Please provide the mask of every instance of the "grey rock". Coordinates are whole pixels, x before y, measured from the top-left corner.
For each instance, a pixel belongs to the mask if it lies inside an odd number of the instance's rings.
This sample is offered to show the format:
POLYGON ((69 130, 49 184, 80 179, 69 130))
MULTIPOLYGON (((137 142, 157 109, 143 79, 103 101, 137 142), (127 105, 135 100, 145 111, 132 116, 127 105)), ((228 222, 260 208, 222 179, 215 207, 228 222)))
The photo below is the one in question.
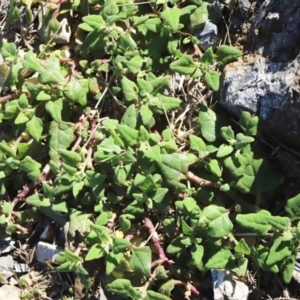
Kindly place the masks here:
POLYGON ((0 289, 0 299, 18 300, 20 300, 20 298, 19 296, 21 292, 21 289, 17 288, 17 287, 9 285, 3 285, 0 289))
POLYGON ((250 4, 249 0, 238 0, 238 4, 241 15, 245 20, 248 16, 248 12, 251 6, 251 2, 250 4))
MULTIPOLYGON (((12 247, 15 243, 15 241, 13 241, 10 237, 3 240, 0 240, 0 254, 3 254, 8 253, 12 251, 12 247)), ((1 91, 1 87, 0 85, 0 89, 1 91)), ((0 81, 1 83, 1 79, 0 81)))
POLYGON ((299 143, 300 131, 300 91, 297 86, 297 81, 300 75, 300 56, 290 63, 280 63, 271 62, 261 56, 257 55, 247 57, 247 62, 240 60, 227 66, 224 71, 223 85, 220 96, 220 104, 237 116, 244 110, 259 116, 264 122, 265 130, 274 134, 277 139, 296 148, 300 147, 299 143))
POLYGON ((214 49, 217 47, 221 39, 218 33, 218 29, 216 25, 213 23, 209 21, 208 20, 205 24, 200 27, 195 29, 194 34, 198 39, 199 39, 200 43, 199 45, 202 50, 205 51, 210 47, 214 49))
POLYGON ((46 261, 53 261, 53 256, 63 251, 63 248, 59 247, 58 246, 43 242, 40 241, 37 245, 36 252, 36 258, 38 262, 42 263, 46 263, 46 261))
POLYGON ((251 27, 245 35, 247 39, 244 45, 244 51, 248 51, 249 55, 225 67, 222 80, 219 103, 238 117, 243 109, 260 117, 263 121, 263 129, 270 137, 275 138, 284 146, 300 151, 300 90, 299 86, 300 74, 300 44, 298 40, 300 33, 300 12, 298 3, 289 1, 253 1, 252 6, 257 6, 251 20, 251 27))
POLYGON ((214 300, 223 300, 227 299, 236 300, 247 300, 249 295, 249 288, 243 281, 236 278, 233 279, 233 278, 230 273, 226 273, 226 271, 222 270, 212 270, 211 272, 213 283, 214 296, 214 300))
MULTIPOLYGON (((6 283, 8 278, 10 278, 14 274, 13 270, 14 264, 13 257, 10 255, 6 256, 4 256, 0 257, 0 274, 2 275, 3 279, 1 283, 6 283)), ((2 299, 1 296, 0 299, 2 299)))

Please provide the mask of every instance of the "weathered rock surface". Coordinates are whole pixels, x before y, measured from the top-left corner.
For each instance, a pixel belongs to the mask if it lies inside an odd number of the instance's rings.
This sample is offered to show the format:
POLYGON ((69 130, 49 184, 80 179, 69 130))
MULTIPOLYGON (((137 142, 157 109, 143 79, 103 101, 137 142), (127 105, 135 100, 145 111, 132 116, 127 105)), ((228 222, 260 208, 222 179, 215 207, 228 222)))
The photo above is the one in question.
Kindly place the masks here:
MULTIPOLYGON (((244 58, 225 67, 224 71, 222 88, 220 92, 220 104, 237 116, 244 110, 259 116, 264 122, 264 129, 285 144, 296 149, 300 150, 300 91, 299 87, 300 73, 300 45, 299 41, 300 35, 300 15, 299 4, 294 1, 271 1, 252 1, 252 6, 256 4, 255 13, 252 18, 252 24, 245 40, 244 51, 248 50, 249 54, 244 58)), ((245 24, 241 24, 241 28, 245 28, 245 24)), ((237 9, 237 14, 241 13, 237 9)))
POLYGON ((4 286, 0 287, 0 299, 18 300, 20 299, 19 294, 20 296, 21 291, 22 290, 14 286, 8 285, 2 285, 4 286))

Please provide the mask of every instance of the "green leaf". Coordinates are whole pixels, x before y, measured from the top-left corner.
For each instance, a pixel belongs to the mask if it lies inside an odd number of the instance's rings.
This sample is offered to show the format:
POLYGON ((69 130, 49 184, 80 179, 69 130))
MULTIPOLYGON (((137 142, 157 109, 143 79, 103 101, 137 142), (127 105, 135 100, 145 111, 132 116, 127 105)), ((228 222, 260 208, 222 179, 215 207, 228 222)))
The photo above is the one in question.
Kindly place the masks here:
POLYGON ((47 93, 44 91, 40 91, 37 96, 36 99, 36 100, 41 101, 46 101, 51 99, 51 95, 47 93))
POLYGON ((146 126, 149 124, 152 119, 153 115, 153 113, 151 109, 150 110, 148 105, 142 105, 140 109, 139 114, 140 114, 143 125, 146 126))
POLYGON ((18 52, 15 44, 14 43, 10 43, 3 41, 2 40, 1 47, 1 53, 4 59, 9 62, 15 63, 18 57, 18 52))
POLYGON ((199 152, 204 151, 206 146, 204 142, 201 138, 194 135, 190 135, 189 137, 190 143, 190 147, 191 149, 199 152))
POLYGON ((161 157, 161 162, 157 162, 161 170, 161 172, 166 182, 172 185, 176 185, 179 181, 185 178, 188 171, 188 169, 190 162, 186 154, 173 153, 175 154, 162 154, 161 157))
POLYGON ((12 149, 9 145, 7 145, 5 141, 1 141, 0 144, 0 148, 1 152, 6 154, 12 157, 16 158, 16 155, 12 149))
POLYGON ((75 165, 80 162, 82 161, 82 159, 81 155, 75 152, 66 150, 64 149, 59 149, 58 152, 66 163, 71 165, 75 165))
POLYGON ((168 24, 173 31, 177 31, 179 28, 179 23, 181 14, 181 10, 178 8, 173 8, 171 9, 167 8, 161 12, 161 17, 166 24, 168 24))
POLYGON ((210 4, 206 2, 203 2, 201 6, 195 9, 191 15, 190 13, 190 22, 192 29, 199 25, 207 22, 209 18, 209 10, 210 4))
POLYGON ((50 199, 46 198, 39 194, 35 194, 26 198, 26 202, 27 204, 38 208, 43 207, 47 207, 51 205, 50 199))
POLYGON ((132 81, 127 78, 128 77, 123 76, 121 80, 122 91, 124 95, 124 96, 127 101, 138 100, 138 88, 136 84, 132 81))
POLYGON ((217 176, 217 177, 221 177, 222 173, 222 171, 219 164, 217 160, 213 159, 211 160, 207 163, 205 165, 205 169, 211 173, 217 176))
POLYGON ((178 236, 169 244, 166 250, 167 253, 169 254, 173 254, 175 255, 181 252, 185 249, 185 247, 182 243, 182 239, 184 239, 180 236, 178 236))
POLYGON ((159 293, 155 292, 151 290, 148 290, 147 293, 145 300, 170 300, 172 299, 159 293))
POLYGON ((214 142, 216 139, 216 129, 215 131, 216 123, 216 115, 214 111, 207 107, 203 105, 200 108, 200 112, 198 118, 198 122, 200 126, 201 132, 203 136, 206 140, 210 142, 214 142))
POLYGON ((159 93, 157 93, 158 101, 154 102, 155 101, 155 97, 151 100, 150 100, 149 104, 152 104, 153 103, 157 108, 161 110, 161 113, 168 112, 172 110, 176 109, 180 107, 182 101, 180 99, 163 95, 159 93))
POLYGON ((248 230, 248 231, 257 233, 259 235, 264 235, 270 230, 271 226, 270 227, 268 220, 267 222, 267 217, 271 216, 271 215, 268 211, 264 210, 260 210, 260 211, 256 213, 244 214, 238 214, 236 218, 236 222, 242 227, 248 230))
POLYGON ((295 257, 293 254, 292 256, 286 257, 281 264, 280 268, 282 275, 284 283, 288 284, 290 283, 292 279, 295 266, 295 257))
POLYGON ((137 144, 139 132, 138 130, 131 128, 126 125, 121 124, 117 124, 117 128, 124 143, 128 145, 128 146, 132 146, 136 144, 137 144))
POLYGON ((219 89, 220 80, 219 77, 220 77, 218 72, 210 70, 206 72, 204 76, 204 80, 205 82, 208 86, 210 88, 214 91, 218 91, 219 89))
POLYGON ((213 52, 212 47, 209 47, 204 53, 201 58, 200 61, 202 63, 206 65, 213 65, 214 61, 214 56, 213 52))
POLYGON ((75 235, 75 231, 77 231, 77 229, 80 233, 84 233, 87 232, 90 228, 91 221, 90 220, 91 214, 85 214, 80 211, 73 209, 72 209, 70 214, 69 231, 70 234, 73 238, 75 235))
POLYGON ((153 88, 150 82, 147 81, 143 79, 139 78, 137 78, 137 83, 139 91, 139 94, 143 97, 145 97, 151 94, 153 90, 153 88))
POLYGON ((134 74, 138 73, 141 69, 143 65, 143 58, 142 60, 141 56, 136 56, 125 62, 124 63, 127 67, 130 72, 134 74))
POLYGON ((87 95, 89 91, 88 85, 88 81, 86 80, 78 80, 73 77, 71 79, 64 88, 64 92, 67 97, 73 101, 80 104, 81 106, 85 107, 87 103, 87 95))
POLYGON ((93 29, 100 29, 104 26, 106 26, 105 22, 104 21, 102 16, 100 15, 94 15, 94 14, 92 15, 84 16, 82 19, 84 23, 85 23, 91 27, 93 29))
POLYGON ((113 239, 113 252, 116 253, 120 253, 126 250, 131 244, 130 242, 121 238, 115 237, 113 239))
POLYGON ((199 271, 203 271, 203 264, 202 260, 204 252, 204 247, 201 245, 194 244, 191 248, 191 255, 193 263, 199 271))
POLYGON ((102 245, 96 244, 94 245, 93 245, 89 251, 84 259, 87 261, 96 259, 100 258, 104 256, 105 252, 101 246, 102 245))
POLYGON ((251 117, 251 115, 249 112, 245 111, 243 111, 240 116, 239 123, 239 125, 246 135, 254 135, 254 136, 258 134, 260 125, 258 116, 254 117, 251 117))
POLYGON ((174 281, 175 280, 171 279, 167 281, 160 286, 159 291, 159 292, 163 294, 163 295, 170 296, 171 293, 174 288, 174 281))
POLYGON ((169 80, 169 76, 161 76, 151 80, 150 81, 150 82, 153 87, 152 95, 156 95, 159 92, 163 91, 169 80))
POLYGON ((269 254, 266 261, 266 264, 270 266, 276 263, 281 261, 285 258, 290 256, 292 254, 293 248, 293 244, 289 241, 285 241, 283 240, 284 238, 276 234, 273 238, 273 243, 269 251, 269 254))
POLYGON ((227 269, 231 262, 234 258, 231 252, 228 250, 221 249, 220 251, 210 257, 205 266, 207 270, 208 269, 227 269))
POLYGON ((243 238, 242 238, 235 247, 234 250, 238 253, 244 254, 246 255, 250 255, 251 251, 249 247, 243 238))
POLYGON ((193 60, 193 58, 189 55, 182 55, 179 59, 175 61, 170 64, 170 68, 171 70, 180 74, 186 75, 190 75, 194 73, 197 67, 193 60))
POLYGON ((40 178, 41 173, 40 172, 41 164, 31 158, 32 157, 26 156, 21 162, 19 166, 20 166, 20 169, 26 172, 29 178, 33 181, 38 181, 40 178))
POLYGON ((119 265, 121 261, 125 254, 121 253, 110 252, 110 253, 106 255, 106 274, 109 275, 113 272, 114 269, 119 265))
POLYGON ((134 104, 131 104, 126 110, 121 120, 121 123, 127 125, 129 127, 134 128, 136 127, 137 119, 136 109, 134 104))
POLYGON ((130 261, 130 265, 131 267, 134 271, 139 273, 144 276, 148 277, 151 275, 151 271, 152 253, 150 248, 148 247, 143 247, 141 248, 132 248, 132 255, 130 261))
POLYGON ((286 217, 276 216, 271 216, 266 218, 270 225, 271 224, 273 228, 275 228, 279 230, 286 231, 288 230, 291 224, 291 222, 290 218, 286 217))
POLYGON ((269 254, 269 248, 267 243, 267 245, 265 244, 264 246, 259 244, 257 247, 257 249, 253 249, 252 254, 253 259, 256 264, 265 271, 271 271, 275 273, 278 273, 279 271, 278 266, 275 264, 271 266, 267 265, 266 262, 267 258, 269 254))
POLYGON ((235 153, 234 155, 228 157, 224 160, 224 164, 229 170, 234 177, 239 177, 243 175, 245 169, 248 164, 247 160, 244 156, 239 153, 235 153))
POLYGON ((119 295, 122 297, 127 298, 129 297, 133 299, 140 299, 141 297, 141 292, 133 288, 129 280, 127 279, 116 279, 111 283, 107 284, 107 287, 110 291, 119 295))
POLYGON ((14 122, 16 125, 21 124, 22 124, 28 121, 30 119, 22 112, 20 112, 14 122))
POLYGON ((207 232, 208 235, 215 238, 219 238, 227 236, 233 229, 233 225, 228 216, 229 213, 227 212, 210 221, 208 225, 207 232))
POLYGON ((59 58, 58 58, 54 56, 51 56, 43 63, 42 68, 38 77, 41 83, 46 84, 58 84, 62 85, 64 82, 64 77, 62 73, 60 65, 59 58))
MULTIPOLYGON (((294 197, 289 199, 286 204, 285 206, 285 210, 290 216, 292 221, 300 219, 300 194, 299 194, 294 197)), ((0 145, 1 147, 1 142, 0 145)))
POLYGON ((57 123, 53 121, 50 125, 49 133, 51 137, 50 140, 50 146, 55 150, 68 148, 71 144, 73 142, 74 132, 73 124, 61 122, 62 123, 57 123))
POLYGON ((248 145, 249 144, 253 142, 254 142, 255 139, 253 137, 247 136, 246 136, 242 133, 238 133, 236 136, 236 141, 235 148, 237 149, 241 149, 248 145))
POLYGON ((224 45, 222 45, 218 47, 216 54, 216 59, 221 63, 219 64, 225 65, 231 62, 241 56, 242 56, 243 53, 237 49, 230 46, 224 45))
POLYGON ((233 149, 233 147, 229 145, 222 144, 219 148, 217 154, 215 155, 219 158, 225 157, 226 156, 232 153, 233 149))
POLYGON ((246 193, 252 193, 258 195, 264 192, 268 191, 273 190, 278 186, 279 182, 279 178, 277 174, 272 170, 268 162, 264 159, 253 159, 250 164, 245 168, 241 177, 236 184, 236 186, 241 192, 246 193))
POLYGON ((37 72, 41 71, 42 69, 41 65, 40 65, 39 61, 36 56, 33 52, 29 51, 24 55, 24 59, 23 64, 26 69, 31 70, 37 72))
POLYGON ((31 120, 26 123, 26 126, 30 135, 38 142, 39 141, 43 131, 43 123, 41 119, 34 116, 31 120))
POLYGON ((62 99, 59 99, 55 101, 48 101, 45 107, 48 113, 50 114, 54 121, 58 122, 59 123, 61 122, 62 118, 61 119, 61 114, 63 107, 62 99))
POLYGON ((221 128, 220 131, 222 138, 224 138, 226 140, 230 141, 234 139, 234 132, 231 127, 232 126, 226 126, 225 128, 225 126, 221 128))

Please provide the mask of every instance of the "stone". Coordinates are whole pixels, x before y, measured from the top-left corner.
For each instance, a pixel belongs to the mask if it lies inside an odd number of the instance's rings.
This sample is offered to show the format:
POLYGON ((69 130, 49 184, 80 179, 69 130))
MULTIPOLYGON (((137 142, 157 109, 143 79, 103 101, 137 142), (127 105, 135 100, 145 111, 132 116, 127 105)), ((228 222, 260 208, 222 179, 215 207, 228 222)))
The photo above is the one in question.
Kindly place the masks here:
POLYGON ((21 289, 18 288, 14 286, 8 285, 3 285, 0 289, 0 299, 18 300, 20 300, 20 297, 21 289))
POLYGON ((250 2, 248 1, 250 0, 238 0, 238 4, 241 15, 245 20, 248 16, 248 12, 251 6, 250 2))
POLYGON ((212 21, 207 21, 205 24, 195 29, 194 34, 194 36, 198 38, 200 42, 200 44, 199 45, 202 51, 206 51, 210 46, 214 49, 218 46, 221 39, 219 33, 218 35, 218 30, 217 25, 211 22, 212 21))
POLYGON ((240 60, 225 67, 224 72, 222 88, 220 94, 220 104, 238 117, 242 111, 249 111, 251 114, 259 116, 264 123, 265 132, 272 134, 277 139, 287 145, 299 150, 300 148, 299 140, 300 134, 300 91, 297 86, 297 82, 300 77, 300 54, 295 60, 290 63, 279 63, 267 61, 263 56, 256 55, 248 57, 247 60, 240 60))
POLYGON ((249 295, 249 287, 241 280, 236 279, 238 278, 233 279, 230 272, 227 273, 226 271, 218 270, 212 270, 211 273, 213 282, 214 300, 223 300, 227 299, 236 300, 247 300, 249 295))
POLYGON ((0 259, 0 274, 2 278, 0 279, 2 280, 1 283, 7 283, 7 279, 14 275, 13 269, 14 265, 13 257, 10 255, 6 256, 1 256, 0 259))
POLYGON ((59 247, 56 245, 55 245, 40 241, 37 245, 36 252, 36 258, 38 262, 42 263, 46 263, 46 261, 52 261, 53 263, 53 256, 63 251, 63 248, 59 247))
POLYGON ((30 269, 28 265, 23 263, 15 263, 14 265, 14 269, 16 273, 25 273, 29 272, 30 269))
MULTIPOLYGON (((13 241, 10 237, 3 240, 0 240, 0 253, 1 255, 4 254, 8 253, 12 251, 12 247, 15 243, 15 241, 13 241)), ((1 78, 0 80, 0 90, 1 88, 1 78)))

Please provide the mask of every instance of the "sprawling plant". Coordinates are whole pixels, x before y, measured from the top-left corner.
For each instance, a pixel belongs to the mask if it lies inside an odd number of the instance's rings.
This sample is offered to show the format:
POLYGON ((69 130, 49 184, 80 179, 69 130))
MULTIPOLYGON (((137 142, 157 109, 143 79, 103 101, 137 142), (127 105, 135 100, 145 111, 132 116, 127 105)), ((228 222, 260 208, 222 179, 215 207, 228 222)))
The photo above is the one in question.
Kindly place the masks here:
POLYGON ((209 4, 200 0, 133 2, 126 0, 92 1, 52 1, 55 5, 48 10, 44 26, 45 45, 41 45, 39 55, 31 51, 24 52, 11 43, 1 42, 1 52, 10 69, 4 85, 10 91, 0 99, 0 187, 1 201, 0 232, 2 237, 15 231, 20 224, 46 216, 62 226, 68 225, 68 234, 76 240, 79 235, 86 247, 68 248, 56 257, 57 270, 76 273, 88 290, 90 286, 89 275, 85 268, 85 261, 100 260, 104 262, 108 289, 127 299, 170 299, 176 292, 182 297, 198 296, 203 282, 211 269, 228 269, 240 276, 246 276, 249 260, 265 271, 279 272, 286 283, 291 280, 299 239, 300 197, 296 196, 285 203, 286 216, 274 216, 259 207, 259 196, 278 187, 279 178, 270 167, 268 161, 255 152, 253 145, 259 130, 259 119, 244 111, 237 125, 226 124, 212 109, 199 104, 195 118, 191 118, 192 129, 182 136, 168 117, 170 112, 183 112, 184 102, 168 93, 169 69, 193 79, 202 80, 213 91, 219 90, 219 74, 218 69, 241 55, 240 51, 223 44, 215 51, 210 47, 203 55, 198 46, 199 42, 192 33, 195 28, 209 19, 209 4), (79 51, 71 59, 65 50, 60 50, 51 44, 51 36, 61 28, 57 16, 67 10, 80 13, 83 17, 76 34, 84 37, 79 51), (250 235, 259 237, 257 244, 249 246, 246 239, 250 235))

